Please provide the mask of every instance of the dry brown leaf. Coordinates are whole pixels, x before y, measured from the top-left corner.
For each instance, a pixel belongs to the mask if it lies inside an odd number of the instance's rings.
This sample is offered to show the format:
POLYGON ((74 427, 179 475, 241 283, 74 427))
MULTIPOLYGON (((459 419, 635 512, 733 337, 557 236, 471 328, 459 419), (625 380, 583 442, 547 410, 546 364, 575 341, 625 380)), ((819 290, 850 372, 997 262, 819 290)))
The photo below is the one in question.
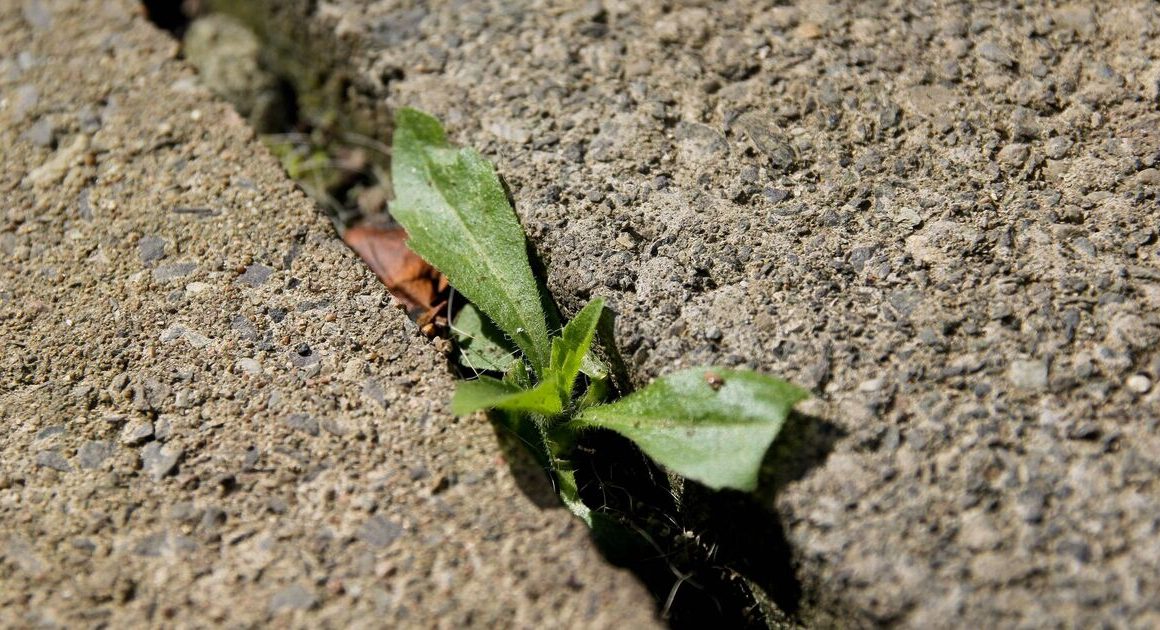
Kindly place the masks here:
POLYGON ((343 241, 360 256, 386 287, 405 307, 409 316, 419 324, 428 335, 436 334, 446 323, 446 294, 448 287, 445 277, 405 246, 406 234, 403 228, 383 225, 377 220, 364 220, 344 232, 343 241))

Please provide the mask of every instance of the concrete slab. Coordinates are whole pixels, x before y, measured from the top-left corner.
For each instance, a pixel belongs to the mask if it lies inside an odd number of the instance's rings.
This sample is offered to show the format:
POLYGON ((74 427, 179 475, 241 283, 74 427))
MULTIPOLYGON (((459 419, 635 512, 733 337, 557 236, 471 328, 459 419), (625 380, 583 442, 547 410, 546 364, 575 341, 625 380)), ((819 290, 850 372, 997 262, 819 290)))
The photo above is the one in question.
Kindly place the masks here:
POLYGON ((749 365, 810 386, 818 396, 805 410, 845 434, 828 456, 799 478, 771 470, 778 492, 768 500, 786 531, 809 620, 846 626, 1153 626, 1159 623, 1160 535, 1156 487, 1160 390, 1160 275, 1157 271, 1160 23, 1153 4, 878 3, 644 2, 437 2, 351 0, 323 4, 306 19, 354 46, 350 66, 393 105, 421 106, 442 118, 457 141, 482 149, 506 176, 535 245, 547 260, 550 288, 570 313, 593 295, 605 296, 620 314, 618 340, 638 384, 680 366, 713 362, 749 365))
POLYGON ((234 112, 210 96, 176 55, 177 43, 149 25, 130 0, 0 2, 0 428, 0 624, 6 627, 279 626, 283 627, 474 626, 646 627, 654 624, 653 603, 631 575, 604 564, 583 526, 562 509, 541 508, 520 489, 490 427, 482 420, 457 420, 446 413, 451 381, 444 359, 399 312, 373 276, 332 236, 331 229, 234 112))

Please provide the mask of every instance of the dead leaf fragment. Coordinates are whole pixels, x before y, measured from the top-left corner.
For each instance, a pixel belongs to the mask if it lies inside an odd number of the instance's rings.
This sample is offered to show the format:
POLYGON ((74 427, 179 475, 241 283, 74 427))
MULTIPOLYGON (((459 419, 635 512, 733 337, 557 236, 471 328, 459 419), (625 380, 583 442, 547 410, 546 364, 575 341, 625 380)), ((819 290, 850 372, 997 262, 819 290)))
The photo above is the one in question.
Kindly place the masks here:
POLYGON ((365 219, 357 224, 347 229, 343 235, 344 242, 359 255, 396 299, 402 303, 411 318, 419 323, 425 333, 431 335, 437 334, 446 323, 446 296, 448 284, 442 275, 406 246, 406 232, 402 228, 388 225, 382 219, 365 219))

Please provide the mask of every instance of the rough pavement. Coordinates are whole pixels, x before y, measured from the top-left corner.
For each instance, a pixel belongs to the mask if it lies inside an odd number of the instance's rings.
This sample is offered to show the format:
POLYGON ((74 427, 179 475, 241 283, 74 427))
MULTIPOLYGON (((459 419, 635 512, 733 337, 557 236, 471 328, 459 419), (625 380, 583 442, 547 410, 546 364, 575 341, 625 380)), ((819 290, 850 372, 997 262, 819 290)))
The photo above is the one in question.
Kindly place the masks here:
POLYGON ((547 265, 551 289, 569 313, 599 294, 619 312, 618 342, 638 383, 686 364, 745 364, 803 383, 818 395, 806 410, 845 435, 802 479, 786 479, 770 504, 784 525, 813 622, 912 626, 1160 626, 1160 494, 1157 490, 1160 404, 1160 269, 1157 246, 1160 139, 1160 20, 1155 3, 799 2, 776 7, 763 2, 436 2, 348 0, 326 3, 306 18, 360 48, 349 63, 394 106, 418 106, 442 118, 456 141, 482 149, 510 183, 520 213, 547 265))
POLYGON ((406 321, 371 274, 333 237, 331 229, 232 110, 210 97, 176 55, 176 43, 150 26, 130 0, 0 2, 0 428, 0 625, 5 627, 282 626, 316 627, 421 626, 650 626, 654 604, 631 575, 607 566, 593 549, 583 526, 563 510, 539 508, 518 488, 490 426, 481 420, 457 421, 445 411, 451 384, 444 358, 406 321))

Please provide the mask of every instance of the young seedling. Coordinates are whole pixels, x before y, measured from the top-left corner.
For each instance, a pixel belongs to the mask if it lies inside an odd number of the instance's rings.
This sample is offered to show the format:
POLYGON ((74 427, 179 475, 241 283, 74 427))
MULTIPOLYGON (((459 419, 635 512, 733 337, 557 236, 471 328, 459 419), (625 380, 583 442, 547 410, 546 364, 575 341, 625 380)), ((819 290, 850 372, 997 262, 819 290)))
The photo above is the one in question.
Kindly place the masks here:
POLYGON ((449 279, 450 285, 469 300, 451 326, 461 345, 461 362, 474 369, 502 374, 502 379, 485 375, 459 384, 450 407, 458 416, 491 409, 493 418, 520 436, 554 478, 559 497, 576 515, 593 525, 593 512, 580 498, 571 462, 579 433, 593 429, 608 429, 627 437, 656 462, 674 472, 714 489, 755 490, 761 461, 794 405, 808 396, 805 391, 787 382, 751 371, 711 367, 690 368, 661 377, 639 391, 611 402, 604 400, 611 390, 608 371, 592 351, 596 329, 605 307, 603 299, 593 299, 553 337, 543 294, 529 263, 525 235, 492 165, 473 149, 451 147, 438 120, 413 108, 397 111, 391 170, 396 197, 389 211, 409 234, 408 246, 449 279))

